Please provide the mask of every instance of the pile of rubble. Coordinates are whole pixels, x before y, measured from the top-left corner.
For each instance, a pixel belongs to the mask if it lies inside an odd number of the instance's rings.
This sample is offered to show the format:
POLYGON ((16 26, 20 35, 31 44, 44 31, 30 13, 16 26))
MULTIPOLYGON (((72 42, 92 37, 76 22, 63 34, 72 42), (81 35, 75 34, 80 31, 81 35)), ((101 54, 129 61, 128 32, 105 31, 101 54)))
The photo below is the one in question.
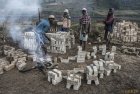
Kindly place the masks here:
POLYGON ((138 42, 138 33, 139 31, 138 24, 127 21, 124 20, 123 22, 117 22, 115 26, 114 25, 114 30, 115 34, 114 34, 117 39, 121 40, 122 43, 122 41, 125 42, 138 42))
POLYGON ((5 71, 9 71, 14 68, 17 67, 18 70, 23 70, 27 65, 26 61, 27 57, 27 53, 26 55, 21 49, 17 49, 17 51, 15 48, 8 46, 5 45, 3 50, 4 54, 6 57, 7 58, 4 58, 0 59, 0 63, 1 61, 0 66, 0 74, 3 74, 5 69, 5 71))
POLYGON ((121 49, 121 51, 125 54, 133 55, 138 56, 140 56, 140 48, 136 47, 134 47, 122 46, 121 49))
POLYGON ((86 75, 87 84, 91 84, 93 80, 95 83, 95 85, 99 85, 99 78, 103 78, 105 76, 103 75, 109 76, 112 71, 115 73, 116 73, 116 71, 121 69, 121 65, 118 64, 114 62, 114 57, 116 53, 116 47, 114 46, 112 46, 112 48, 110 52, 107 52, 106 47, 106 45, 100 45, 99 47, 95 46, 93 46, 93 51, 91 52, 82 51, 82 47, 78 46, 78 55, 74 56, 68 57, 68 59, 62 59, 61 57, 61 62, 64 63, 69 63, 69 60, 76 60, 78 64, 79 63, 84 63, 86 59, 91 59, 92 57, 93 61, 93 63, 83 68, 74 68, 73 70, 65 70, 66 71, 67 71, 67 76, 62 75, 64 70, 59 70, 57 69, 52 70, 48 71, 48 80, 50 83, 51 81, 53 85, 55 85, 59 83, 64 79, 61 78, 65 78, 67 81, 66 88, 70 89, 72 85, 74 90, 79 90, 80 87, 82 83, 81 80, 86 77, 83 77, 83 74, 87 74, 86 75), (95 60, 94 59, 97 59, 97 56, 96 56, 98 52, 101 52, 102 56, 104 56, 104 58, 103 59, 95 60), (77 61, 76 59, 77 57, 77 61))

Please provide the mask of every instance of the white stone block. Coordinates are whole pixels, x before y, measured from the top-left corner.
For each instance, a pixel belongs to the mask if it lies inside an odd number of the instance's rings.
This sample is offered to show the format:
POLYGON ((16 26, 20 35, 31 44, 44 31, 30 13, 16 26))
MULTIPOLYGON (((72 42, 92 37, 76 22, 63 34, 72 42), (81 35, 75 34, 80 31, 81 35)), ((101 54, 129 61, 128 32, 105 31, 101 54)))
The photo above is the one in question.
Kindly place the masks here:
POLYGON ((112 71, 115 73, 118 71, 115 69, 112 71))
POLYGON ((114 65, 115 69, 119 69, 120 70, 121 69, 121 65, 120 65, 116 63, 114 63, 114 65))
POLYGON ((91 84, 92 82, 93 80, 97 86, 99 83, 98 77, 93 75, 87 75, 87 84, 91 84))
POLYGON ((98 70, 99 68, 99 61, 95 60, 94 62, 93 60, 93 64, 97 67, 98 70))
POLYGON ((104 77, 104 74, 102 73, 99 74, 101 79, 102 78, 104 77))
POLYGON ((78 51, 82 51, 82 47, 81 46, 77 46, 78 50, 78 51))
POLYGON ((102 45, 102 55, 105 55, 106 53, 106 45, 102 45))
POLYGON ((105 61, 111 61, 109 60, 110 54, 110 52, 107 52, 105 56, 105 61))
POLYGON ((114 64, 108 64, 108 68, 111 70, 114 69, 114 64))
POLYGON ((84 69, 80 68, 75 68, 73 69, 74 73, 79 73, 77 72, 84 73, 85 72, 84 69))
POLYGON ((54 63, 58 63, 57 57, 54 57, 54 61, 53 59, 54 63))
POLYGON ((95 60, 97 57, 95 53, 93 52, 92 51, 91 55, 95 60))
POLYGON ((93 51, 96 55, 97 53, 97 46, 93 46, 93 51))
POLYGON ((65 63, 68 64, 69 63, 69 59, 61 59, 61 63, 65 63))
POLYGON ((2 67, 0 67, 0 75, 4 73, 4 71, 2 67))
POLYGON ((87 59, 91 59, 91 53, 90 52, 86 52, 86 57, 87 59))
POLYGON ((98 76, 98 70, 96 66, 93 66, 94 75, 93 73, 94 76, 98 76))
POLYGON ((86 74, 91 75, 93 74, 93 70, 91 66, 86 66, 86 74))
POLYGON ((95 83, 95 85, 99 85, 99 80, 98 79, 94 81, 95 83))
POLYGON ((98 76, 98 70, 97 66, 91 65, 91 66, 93 70, 93 74, 91 75, 98 76))
POLYGON ((103 67, 103 63, 104 62, 100 61, 98 62, 100 67, 103 67))
POLYGON ((8 56, 6 55, 8 55, 8 51, 6 50, 4 50, 4 55, 8 56))
POLYGON ((76 57, 74 56, 69 56, 68 59, 71 60, 76 60, 76 57))
POLYGON ((55 85, 61 82, 62 80, 62 72, 56 69, 52 69, 54 70, 48 72, 48 80, 50 83, 51 81, 53 85, 55 85))
POLYGON ((81 85, 81 76, 74 74, 69 74, 67 79, 67 83, 66 88, 70 89, 70 88, 72 85, 74 90, 79 90, 79 89, 81 85))
POLYGON ((15 69, 15 63, 11 63, 11 64, 4 67, 5 72, 6 71, 9 71, 13 69, 14 67, 15 69))
POLYGON ((69 89, 70 89, 72 85, 69 83, 67 83, 66 88, 69 89))
POLYGON ((105 75, 108 76, 110 75, 111 71, 110 69, 105 69, 105 75))
POLYGON ((116 53, 116 46, 112 46, 111 53, 116 53))
POLYGON ((17 62, 16 64, 16 68, 17 66, 18 70, 22 70, 26 68, 27 64, 27 62, 26 64, 23 60, 23 62, 17 62))
POLYGON ((109 60, 112 61, 114 61, 114 55, 116 54, 112 53, 109 55, 109 60))
POLYGON ((78 63, 84 63, 85 62, 86 52, 82 51, 80 51, 79 53, 78 51, 77 62, 78 63))
POLYGON ((79 90, 79 89, 81 85, 74 85, 73 89, 75 90, 79 90))

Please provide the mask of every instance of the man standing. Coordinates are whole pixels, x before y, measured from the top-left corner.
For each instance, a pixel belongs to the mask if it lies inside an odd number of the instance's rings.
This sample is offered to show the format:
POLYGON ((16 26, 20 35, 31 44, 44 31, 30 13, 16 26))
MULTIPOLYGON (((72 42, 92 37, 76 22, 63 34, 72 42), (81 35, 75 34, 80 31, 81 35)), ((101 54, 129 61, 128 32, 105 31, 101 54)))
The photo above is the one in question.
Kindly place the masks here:
POLYGON ((110 32, 110 35, 113 31, 113 27, 114 19, 114 8, 110 8, 108 13, 107 17, 104 22, 105 26, 105 30, 104 39, 107 43, 108 44, 110 40, 109 41, 109 36, 108 36, 110 32))
POLYGON ((71 18, 69 14, 69 10, 67 9, 65 9, 64 12, 62 20, 63 24, 62 29, 62 31, 67 32, 68 32, 71 26, 71 19, 70 21, 71 18))
POLYGON ((44 56, 45 54, 46 56, 46 51, 47 53, 45 46, 45 44, 49 42, 51 40, 46 36, 46 32, 47 34, 55 25, 55 16, 54 15, 50 15, 48 19, 42 19, 36 27, 36 31, 35 29, 36 33, 35 31, 36 36, 36 40, 38 45, 37 47, 37 51, 35 51, 40 53, 37 54, 40 54, 44 56), (41 50, 42 52, 41 54, 40 52, 41 50))
POLYGON ((90 31, 91 19, 87 12, 87 10, 88 9, 84 8, 82 10, 82 17, 80 19, 80 44, 83 48, 84 51, 86 48, 87 41, 88 39, 88 35, 90 31))

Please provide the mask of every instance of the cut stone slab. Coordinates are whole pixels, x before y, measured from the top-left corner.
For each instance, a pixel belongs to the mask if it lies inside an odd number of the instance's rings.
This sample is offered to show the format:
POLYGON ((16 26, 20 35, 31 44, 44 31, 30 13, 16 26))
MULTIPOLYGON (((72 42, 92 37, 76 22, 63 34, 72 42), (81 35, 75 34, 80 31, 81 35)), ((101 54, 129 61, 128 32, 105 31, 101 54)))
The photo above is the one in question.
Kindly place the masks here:
POLYGON ((2 67, 0 67, 0 75, 4 73, 4 71, 2 67))
POLYGON ((22 70, 26 68, 27 64, 28 63, 22 62, 18 62, 17 61, 16 66, 18 69, 19 70, 21 71, 22 70))
POLYGON ((11 64, 4 67, 5 72, 6 71, 9 71, 13 69, 14 67, 15 69, 15 63, 11 63, 11 64))
POLYGON ((60 58, 61 62, 61 63, 65 63, 68 64, 69 63, 69 59, 64 59, 60 58))
POLYGON ((78 54, 77 59, 77 63, 84 63, 85 62, 86 52, 84 51, 79 51, 78 54))

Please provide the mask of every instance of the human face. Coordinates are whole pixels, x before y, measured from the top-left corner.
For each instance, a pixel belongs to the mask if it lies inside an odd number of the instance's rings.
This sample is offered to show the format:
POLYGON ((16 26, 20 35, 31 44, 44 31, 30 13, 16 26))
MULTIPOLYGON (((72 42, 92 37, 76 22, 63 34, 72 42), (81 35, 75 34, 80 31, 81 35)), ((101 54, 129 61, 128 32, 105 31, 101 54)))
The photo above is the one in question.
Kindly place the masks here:
POLYGON ((86 13, 86 10, 82 10, 82 14, 85 15, 86 15, 87 11, 86 13))
POLYGON ((64 12, 64 17, 65 17, 69 14, 67 12, 64 12))

